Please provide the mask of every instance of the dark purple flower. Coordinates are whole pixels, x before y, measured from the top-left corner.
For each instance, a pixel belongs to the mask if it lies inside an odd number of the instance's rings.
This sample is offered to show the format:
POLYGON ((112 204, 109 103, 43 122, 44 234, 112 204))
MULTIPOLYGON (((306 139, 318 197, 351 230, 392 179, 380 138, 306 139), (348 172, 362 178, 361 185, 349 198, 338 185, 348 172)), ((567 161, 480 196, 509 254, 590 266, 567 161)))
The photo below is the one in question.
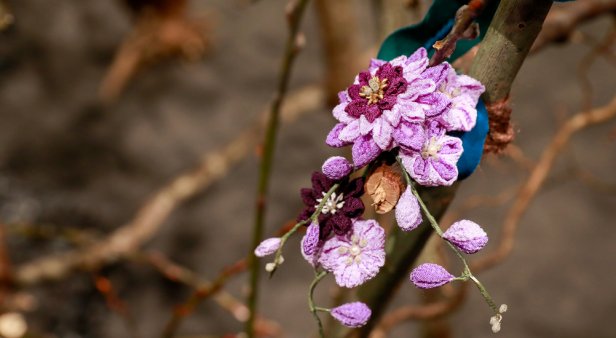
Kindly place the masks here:
POLYGON ((437 264, 431 263, 425 263, 420 265, 413 270, 410 275, 410 279, 413 284, 419 288, 428 289, 441 286, 453 280, 455 277, 449 273, 446 269, 441 266, 437 264))
POLYGON ((336 147, 353 144, 353 162, 356 167, 361 167, 373 160, 382 152, 393 149, 396 145, 393 138, 393 133, 402 121, 411 122, 422 122, 425 118, 425 111, 429 110, 435 103, 435 99, 429 95, 435 91, 434 81, 421 75, 428 65, 428 60, 426 50, 421 48, 409 57, 401 56, 389 62, 378 60, 373 60, 368 70, 361 73, 357 76, 354 83, 346 90, 339 93, 339 103, 333 110, 334 117, 340 122, 328 135, 326 143, 331 146, 336 147))
POLYGON ((361 302, 354 302, 345 304, 344 304, 335 308, 331 309, 331 315, 337 320, 345 326, 353 328, 364 326, 368 321, 371 315, 371 311, 369 307, 365 304, 361 302))
POLYGON ((462 251, 468 254, 472 254, 481 250, 488 242, 488 237, 484 230, 477 224, 469 220, 463 220, 456 222, 443 234, 443 238, 456 246, 462 251))
POLYGON ((364 178, 357 178, 349 181, 348 178, 338 181, 331 180, 324 174, 320 172, 314 172, 312 176, 312 188, 307 188, 301 189, 301 197, 306 207, 298 217, 298 221, 306 220, 310 218, 323 198, 336 182, 340 185, 336 191, 330 195, 318 217, 320 229, 320 239, 323 240, 328 238, 333 231, 338 236, 343 236, 352 231, 352 219, 356 218, 362 215, 364 211, 364 205, 360 198, 364 192, 364 178))

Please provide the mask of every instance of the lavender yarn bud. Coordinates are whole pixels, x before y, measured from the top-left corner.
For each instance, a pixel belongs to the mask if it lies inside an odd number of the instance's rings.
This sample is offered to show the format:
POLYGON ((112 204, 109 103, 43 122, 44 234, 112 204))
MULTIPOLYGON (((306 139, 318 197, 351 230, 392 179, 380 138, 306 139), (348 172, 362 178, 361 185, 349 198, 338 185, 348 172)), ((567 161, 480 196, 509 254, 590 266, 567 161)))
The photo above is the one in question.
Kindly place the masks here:
POLYGON ((452 276, 446 269, 441 266, 437 264, 431 263, 425 263, 420 265, 413 270, 410 275, 410 279, 413 284, 419 288, 424 289, 428 289, 441 286, 448 283, 456 277, 452 276))
POLYGON ((273 237, 275 238, 270 238, 263 241, 258 245, 254 252, 257 257, 262 257, 270 255, 276 252, 280 247, 281 242, 281 238, 277 237, 273 237))
POLYGON ((331 309, 331 315, 337 320, 345 326, 352 328, 357 328, 365 325, 368 321, 371 315, 371 311, 369 307, 365 304, 361 302, 354 302, 350 303, 344 304, 335 308, 331 309))
POLYGON ((312 222, 308 227, 306 233, 301 242, 302 250, 305 256, 312 256, 317 252, 319 243, 320 230, 318 222, 312 222))
POLYGON ((353 166, 346 158, 339 156, 332 156, 326 160, 322 166, 322 173, 330 179, 334 180, 338 180, 343 178, 351 173, 353 166))
POLYGON ((421 212, 419 203, 417 199, 412 192, 412 188, 409 186, 401 196, 396 207, 395 212, 396 220, 398 225, 402 230, 406 231, 410 231, 416 228, 421 224, 422 220, 421 212))
POLYGON ((468 254, 472 254, 481 250, 488 242, 488 237, 484 230, 477 224, 468 220, 463 220, 456 222, 443 234, 443 238, 450 242, 462 251, 468 254))

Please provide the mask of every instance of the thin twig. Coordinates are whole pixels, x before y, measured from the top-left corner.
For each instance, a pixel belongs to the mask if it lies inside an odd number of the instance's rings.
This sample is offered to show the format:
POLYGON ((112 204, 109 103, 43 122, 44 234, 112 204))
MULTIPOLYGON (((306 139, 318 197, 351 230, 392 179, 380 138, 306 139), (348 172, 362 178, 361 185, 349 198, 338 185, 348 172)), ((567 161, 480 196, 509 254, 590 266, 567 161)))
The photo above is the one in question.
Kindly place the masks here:
POLYGON ((460 7, 456 13, 454 26, 445 38, 436 42, 433 46, 435 52, 430 60, 430 66, 434 66, 443 62, 451 56, 455 50, 457 43, 460 39, 475 39, 479 34, 479 27, 474 21, 481 13, 485 7, 487 0, 471 0, 468 4, 460 7))
MULTIPOLYGON (((303 38, 299 30, 300 25, 308 0, 299 0, 295 2, 290 2, 287 8, 287 17, 289 25, 289 33, 286 44, 280 70, 278 84, 271 106, 263 147, 263 155, 259 169, 259 180, 257 185, 256 208, 250 252, 259 244, 263 235, 267 196, 278 130, 280 110, 286 94, 291 74, 292 67, 297 55, 304 43, 303 38)), ((249 338, 254 338, 254 321, 256 317, 259 277, 260 273, 259 262, 256 256, 250 255, 249 263, 250 271, 249 291, 247 302, 250 312, 245 328, 246 333, 249 338)))

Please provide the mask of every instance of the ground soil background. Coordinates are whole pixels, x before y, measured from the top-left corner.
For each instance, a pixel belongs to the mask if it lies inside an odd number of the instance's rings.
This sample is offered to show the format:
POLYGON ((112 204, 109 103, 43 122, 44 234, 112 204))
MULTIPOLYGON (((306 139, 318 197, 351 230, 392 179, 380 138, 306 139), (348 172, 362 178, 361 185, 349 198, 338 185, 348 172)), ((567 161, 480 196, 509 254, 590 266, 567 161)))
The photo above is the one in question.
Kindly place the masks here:
MULTIPOLYGON (((81 0, 10 0, 17 23, 0 37, 0 217, 4 224, 32 224, 53 232, 66 227, 103 234, 130 220, 145 198, 177 174, 196 165, 203 154, 223 146, 253 122, 272 97, 286 31, 283 14, 284 0, 262 0, 252 6, 240 1, 192 0, 192 13, 209 13, 215 22, 213 32, 214 46, 206 58, 197 62, 162 62, 137 75, 115 105, 102 106, 95 95, 116 49, 131 26, 130 17, 119 1, 81 0)), ((611 323, 616 312, 615 212, 616 124, 612 122, 578 133, 566 153, 558 162, 547 185, 523 218, 513 254, 503 264, 481 275, 497 301, 509 304, 501 337, 616 338, 616 330, 611 323), (592 186, 576 178, 575 168, 583 168, 602 181, 592 186)), ((258 160, 252 154, 220 181, 176 210, 147 247, 166 252, 172 259, 210 278, 249 250, 258 160)), ((517 135, 516 143, 530 159, 536 159, 564 116, 580 110, 582 96, 575 72, 578 62, 590 49, 582 43, 551 47, 528 59, 518 77, 512 95, 517 135)), ((28 290, 38 299, 36 308, 26 315, 30 328, 46 337, 127 337, 127 331, 121 319, 109 310, 94 287, 91 273, 78 273, 60 282, 47 283, 28 290)), ((293 217, 301 207, 298 191, 309 184, 310 173, 329 155, 337 153, 322 143, 333 121, 326 108, 313 111, 281 129, 272 182, 267 227, 268 234, 293 217)), ((125 261, 104 269, 135 317, 141 337, 157 337, 175 304, 185 299, 190 290, 169 281, 147 267, 125 261)), ((280 322, 289 337, 304 337, 315 328, 306 308, 305 294, 312 272, 296 251, 288 250, 284 267, 271 282, 263 279, 261 305, 264 315, 280 322)), ((487 160, 463 186, 453 207, 472 195, 495 195, 526 177, 527 171, 507 158, 487 160)), ((304 26, 308 45, 297 60, 291 89, 322 81, 323 69, 316 19, 312 7, 304 26)), ((220 334, 239 331, 242 326, 211 302, 206 302, 180 327, 179 334, 220 334)), ((466 304, 450 321, 456 337, 491 337, 488 308, 474 292, 466 304)), ((69 249, 72 245, 62 240, 30 239, 18 233, 9 233, 10 256, 15 265, 51 253, 69 249)), ((616 70, 600 57, 591 70, 595 105, 607 103, 616 89, 616 70)), ((464 215, 483 225, 495 240, 507 205, 478 208, 464 215)), ((362 41, 367 47, 375 34, 367 14, 369 1, 357 1, 362 41)), ((582 27, 584 31, 600 39, 610 26, 608 18, 582 27)), ((413 287, 409 283, 395 302, 400 305, 418 300, 413 287)), ((410 324, 393 331, 393 337, 418 337, 417 326, 410 324)), ((243 276, 232 281, 228 290, 241 297, 245 280, 243 276)), ((326 296, 331 283, 319 289, 326 296)), ((289 248, 299 245, 295 239, 289 248)))

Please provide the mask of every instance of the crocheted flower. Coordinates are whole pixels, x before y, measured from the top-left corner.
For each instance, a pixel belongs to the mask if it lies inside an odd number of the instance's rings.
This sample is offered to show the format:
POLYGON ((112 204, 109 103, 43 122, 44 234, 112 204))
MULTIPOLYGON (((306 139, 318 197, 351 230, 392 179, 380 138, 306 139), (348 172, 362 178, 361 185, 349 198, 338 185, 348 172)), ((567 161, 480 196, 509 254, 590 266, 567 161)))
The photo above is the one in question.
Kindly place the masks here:
POLYGON ((472 254, 481 250, 488 242, 488 237, 484 230, 476 223, 468 220, 463 220, 453 223, 450 228, 444 233, 442 237, 457 247, 462 251, 468 254, 472 254))
POLYGON ((257 257, 262 257, 270 255, 274 253, 279 249, 281 242, 281 238, 277 237, 273 237, 275 238, 270 238, 263 241, 258 245, 254 252, 257 257))
POLYGON ((353 328, 364 326, 369 320, 371 315, 371 311, 369 307, 365 304, 361 302, 351 302, 331 309, 330 314, 337 320, 345 326, 353 328))
POLYGON ((426 49, 421 48, 409 57, 401 56, 389 62, 378 60, 373 60, 368 70, 360 73, 356 78, 354 83, 346 90, 339 93, 339 104, 333 109, 333 115, 340 123, 336 125, 328 135, 326 143, 331 146, 336 147, 353 144, 352 154, 355 167, 361 167, 373 160, 383 151, 389 150, 396 146, 393 140, 392 134, 401 121, 414 122, 420 122, 424 120, 426 110, 430 109, 439 98, 447 98, 442 95, 433 95, 436 87, 434 81, 428 78, 422 77, 422 73, 426 68, 428 64, 426 49))
POLYGON ((407 125, 403 127, 410 130, 408 136, 398 136, 401 144, 400 155, 403 164, 406 170, 415 181, 421 185, 428 186, 433 186, 450 185, 457 179, 458 173, 456 164, 461 155, 463 150, 460 138, 445 135, 445 129, 437 121, 431 121, 422 127, 415 125, 407 125))
POLYGON ((330 179, 334 180, 338 180, 343 178, 350 174, 353 168, 352 164, 345 158, 340 156, 332 156, 326 160, 322 166, 322 173, 330 179))
POLYGON ((322 173, 318 172, 314 172, 312 176, 312 189, 308 188, 301 189, 301 197, 306 207, 298 217, 298 221, 302 221, 310 218, 327 193, 335 183, 339 183, 339 188, 333 193, 329 197, 325 203, 318 217, 320 228, 320 239, 327 239, 332 232, 340 236, 347 234, 352 229, 352 219, 356 218, 362 215, 364 211, 364 205, 360 198, 364 191, 364 178, 357 178, 352 180, 344 179, 340 181, 331 180, 322 173))
POLYGON ((385 263, 385 230, 374 220, 355 220, 353 223, 353 230, 350 236, 346 237, 335 236, 325 242, 319 258, 319 262, 325 270, 333 272, 336 282, 340 286, 350 288, 355 287, 374 277, 385 263))
POLYGON ((401 196, 395 209, 395 215, 397 223, 400 228, 405 231, 409 231, 413 230, 419 226, 422 221, 422 217, 419 203, 417 199, 412 192, 412 188, 409 186, 401 196))
POLYGON ((452 275, 441 266, 437 264, 431 263, 425 263, 420 265, 413 270, 410 275, 410 279, 413 284, 419 288, 423 289, 427 289, 441 286, 456 278, 452 275))
POLYGON ((427 112, 427 115, 433 115, 449 131, 469 131, 476 125, 477 113, 476 107, 480 96, 485 90, 484 86, 478 81, 466 75, 458 75, 449 63, 445 62, 438 65, 426 69, 422 75, 435 81, 437 92, 436 96, 448 98, 451 103, 444 113, 439 115, 443 111, 439 111, 438 106, 433 106, 434 113, 427 112))

